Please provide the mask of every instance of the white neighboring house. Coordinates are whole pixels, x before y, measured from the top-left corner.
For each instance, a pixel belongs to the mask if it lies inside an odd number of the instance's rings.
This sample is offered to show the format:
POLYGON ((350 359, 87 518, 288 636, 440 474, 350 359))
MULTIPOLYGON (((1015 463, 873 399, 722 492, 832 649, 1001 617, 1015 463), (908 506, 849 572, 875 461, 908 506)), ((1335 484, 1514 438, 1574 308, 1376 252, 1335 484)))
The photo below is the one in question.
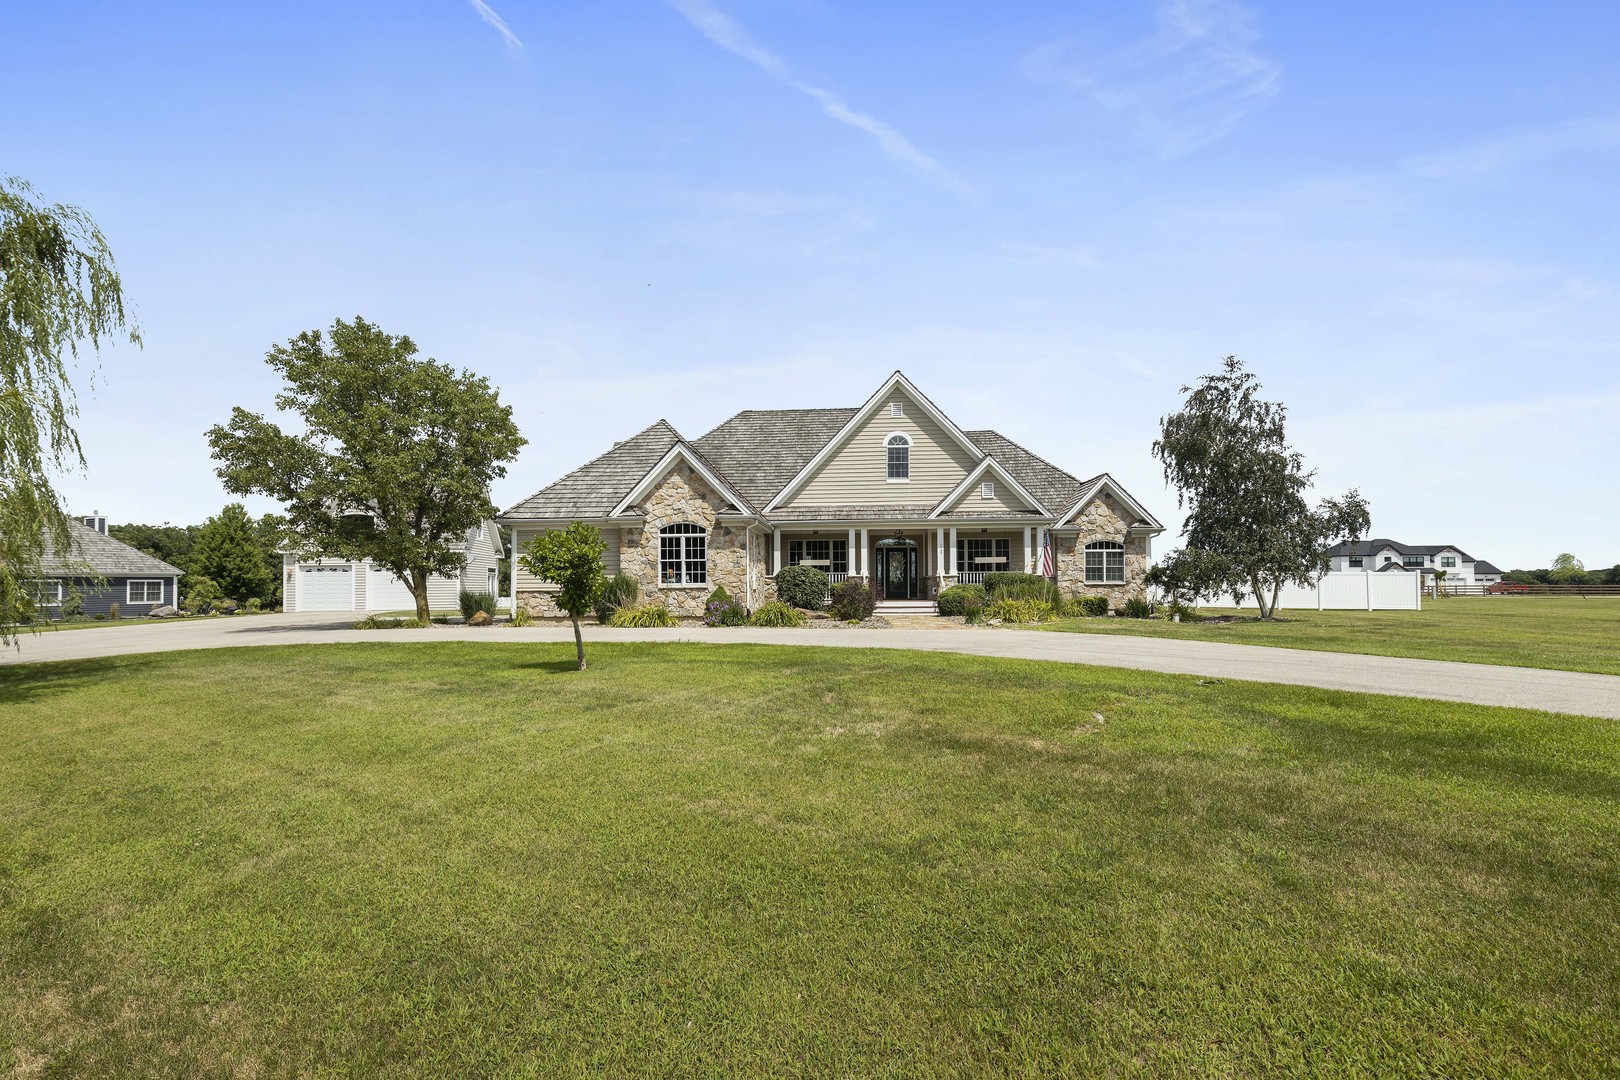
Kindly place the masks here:
POLYGON ((1424 586, 1431 584, 1436 571, 1445 571, 1445 585, 1488 586, 1500 582, 1504 576, 1502 571, 1487 561, 1476 559, 1454 545, 1411 545, 1388 539, 1375 539, 1351 543, 1340 542, 1329 549, 1330 571, 1415 572, 1424 575, 1424 586))
MULTIPOLYGON (((367 561, 315 557, 293 552, 283 552, 283 605, 285 611, 413 611, 416 604, 407 584, 390 572, 367 561)), ((461 590, 500 594, 498 564, 503 552, 497 525, 487 520, 468 534, 464 542, 465 565, 459 576, 433 575, 428 582, 429 608, 434 611, 457 610, 461 590)))

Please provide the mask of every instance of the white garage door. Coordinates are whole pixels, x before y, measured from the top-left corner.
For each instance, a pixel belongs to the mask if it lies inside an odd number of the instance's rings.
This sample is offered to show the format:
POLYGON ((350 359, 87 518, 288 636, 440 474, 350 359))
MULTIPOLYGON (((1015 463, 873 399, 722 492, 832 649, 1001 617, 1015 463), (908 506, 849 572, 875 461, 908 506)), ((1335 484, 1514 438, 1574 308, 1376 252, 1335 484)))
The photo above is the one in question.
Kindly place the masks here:
POLYGON ((415 601, 408 586, 404 582, 388 571, 372 566, 368 575, 366 607, 371 611, 415 611, 415 601))
POLYGON ((353 577, 350 566, 305 566, 300 568, 297 586, 297 608, 301 611, 343 611, 354 610, 353 577))

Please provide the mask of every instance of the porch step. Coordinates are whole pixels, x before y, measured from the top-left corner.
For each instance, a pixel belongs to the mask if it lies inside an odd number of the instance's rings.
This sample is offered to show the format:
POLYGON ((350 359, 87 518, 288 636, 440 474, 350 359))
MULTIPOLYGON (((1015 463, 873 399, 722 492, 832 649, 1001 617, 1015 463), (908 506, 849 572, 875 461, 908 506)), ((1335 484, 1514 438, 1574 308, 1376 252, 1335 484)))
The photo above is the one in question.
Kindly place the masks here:
POLYGON ((875 609, 875 615, 938 615, 937 604, 931 600, 886 600, 877 602, 875 609))

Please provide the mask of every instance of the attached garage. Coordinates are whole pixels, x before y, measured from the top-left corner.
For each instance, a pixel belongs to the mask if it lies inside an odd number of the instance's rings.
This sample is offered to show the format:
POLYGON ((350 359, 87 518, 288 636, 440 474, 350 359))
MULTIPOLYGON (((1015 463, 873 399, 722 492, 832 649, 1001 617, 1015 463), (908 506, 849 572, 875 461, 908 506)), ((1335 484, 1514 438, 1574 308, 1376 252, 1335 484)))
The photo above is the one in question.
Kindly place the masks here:
POLYGON ((353 566, 346 564, 334 565, 303 565, 298 568, 297 585, 297 611, 352 611, 355 607, 353 566))
POLYGON ((366 597, 366 608, 373 611, 415 611, 415 600, 407 584, 385 569, 369 564, 366 597))

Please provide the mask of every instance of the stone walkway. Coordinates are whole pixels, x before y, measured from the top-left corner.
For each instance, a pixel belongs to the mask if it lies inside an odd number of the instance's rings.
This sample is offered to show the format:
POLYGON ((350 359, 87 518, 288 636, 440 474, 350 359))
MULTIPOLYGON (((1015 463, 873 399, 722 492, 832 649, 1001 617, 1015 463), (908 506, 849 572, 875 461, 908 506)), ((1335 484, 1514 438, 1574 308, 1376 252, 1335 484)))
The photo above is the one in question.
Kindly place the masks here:
MULTIPOLYGON (((959 626, 945 634, 937 622, 929 628, 776 630, 744 627, 616 630, 591 625, 586 631, 590 642, 668 641, 907 649, 1087 664, 1534 709, 1620 719, 1620 676, 1153 638, 959 626)), ((0 653, 0 663, 77 659, 179 650, 308 643, 371 642, 412 643, 443 641, 572 643, 568 626, 473 628, 440 625, 424 630, 360 631, 351 629, 354 616, 316 613, 226 618, 172 623, 147 622, 25 635, 17 647, 0 653)))

